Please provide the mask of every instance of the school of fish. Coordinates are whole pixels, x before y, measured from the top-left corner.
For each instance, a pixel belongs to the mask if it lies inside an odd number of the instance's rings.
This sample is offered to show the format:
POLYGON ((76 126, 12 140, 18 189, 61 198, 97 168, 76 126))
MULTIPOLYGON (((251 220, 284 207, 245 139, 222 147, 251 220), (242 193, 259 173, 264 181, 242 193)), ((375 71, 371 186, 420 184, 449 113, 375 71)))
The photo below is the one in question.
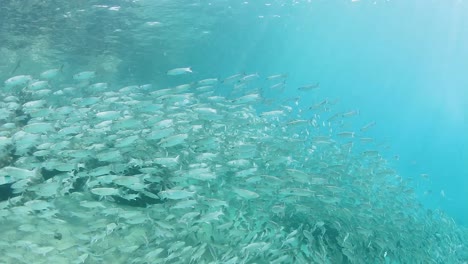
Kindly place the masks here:
MULTIPOLYGON (((4 196, 0 204, 0 263, 307 263, 464 263, 468 260, 467 233, 441 212, 427 210, 420 205, 409 183, 390 166, 366 132, 377 123, 371 122, 358 131, 347 130, 341 126, 360 111, 333 113, 333 103, 326 99, 300 109, 293 100, 277 101, 266 95, 285 89, 287 75, 236 74, 223 79, 209 78, 158 90, 149 84, 120 87, 96 80, 100 77, 93 70, 78 72, 71 76, 63 76, 62 67, 45 70, 40 75, 16 75, 5 80, 0 90, 0 186, 4 196), (253 81, 262 82, 262 88, 254 88, 253 81), (330 118, 321 117, 324 112, 332 114, 330 118)), ((192 74, 190 66, 166 70, 169 79, 192 74)), ((319 84, 312 82, 296 89, 297 93, 310 93, 319 88, 319 84)))

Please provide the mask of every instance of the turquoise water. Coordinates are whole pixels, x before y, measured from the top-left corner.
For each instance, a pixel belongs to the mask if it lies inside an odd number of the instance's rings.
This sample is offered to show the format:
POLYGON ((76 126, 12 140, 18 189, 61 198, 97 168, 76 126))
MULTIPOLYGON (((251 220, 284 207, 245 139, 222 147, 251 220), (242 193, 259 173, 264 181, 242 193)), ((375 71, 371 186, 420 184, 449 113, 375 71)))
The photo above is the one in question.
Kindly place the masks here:
MULTIPOLYGON (((127 132, 108 130, 101 139, 111 151, 126 137, 136 136, 138 144, 122 147, 123 158, 110 159, 111 153, 85 144, 89 141, 95 143, 91 133, 83 133, 83 139, 63 148, 68 151, 91 151, 76 163, 86 168, 57 169, 75 161, 60 151, 37 155, 38 141, 21 152, 15 136, 31 120, 19 121, 19 111, 2 118, 2 157, 0 177, 11 176, 5 167, 42 170, 42 178, 29 181, 24 188, 2 183, 2 201, 0 215, 5 224, 2 233, 8 238, 1 246, 2 252, 11 252, 2 263, 13 263, 15 253, 37 255, 45 262, 71 263, 187 263, 191 260, 183 254, 201 255, 191 263, 368 263, 464 263, 468 261, 466 227, 468 223, 468 129, 468 76, 465 72, 468 60, 468 4, 462 1, 251 1, 148 1, 82 1, 69 3, 62 1, 6 1, 0 8, 0 81, 19 75, 30 75, 36 80, 47 69, 59 69, 58 76, 49 80, 50 96, 42 97, 27 93, 32 80, 20 87, 2 85, 3 109, 10 107, 6 96, 14 96, 21 105, 34 99, 47 100, 42 110, 71 106, 78 113, 89 106, 91 114, 75 117, 77 123, 94 129, 97 139, 100 123, 89 117, 105 110, 119 111, 116 115, 129 115, 146 124, 127 128, 127 132), (163 171, 139 177, 148 187, 141 189, 104 181, 93 183, 92 170, 102 166, 113 166, 109 178, 117 177, 120 166, 128 166, 120 172, 132 178, 150 168, 142 163, 154 158, 177 158, 176 165, 153 165, 163 171), (159 114, 167 118, 175 113, 186 122, 173 127, 186 138, 172 146, 167 136, 157 143, 144 137, 151 137, 149 112, 157 120, 159 114), (164 105, 163 110, 144 112, 124 104, 128 100, 119 89, 126 86, 150 84, 151 88, 136 88, 135 99, 164 105), (188 83, 193 95, 181 102, 155 98, 150 93, 188 83), (188 209, 201 213, 188 222, 175 221, 187 214, 171 209, 180 198, 200 203, 188 209), (213 95, 223 96, 223 101, 215 103, 196 90, 199 80, 216 77, 213 95), (25 211, 31 200, 46 200, 60 213, 51 218, 48 210, 25 211), (54 178, 73 183, 71 189, 55 187, 60 194, 50 195, 41 188, 53 186, 54 178), (200 166, 206 179, 181 180, 178 173, 193 170, 200 166), (264 178, 253 177, 269 174, 287 182, 269 189, 264 178), (232 168, 227 162, 245 155, 250 163, 247 167, 232 168), (96 76, 88 82, 74 80, 73 75, 84 71, 94 71, 96 76), (262 96, 240 109, 235 100, 250 94, 262 96), (51 237, 46 243, 35 234, 63 236, 63 246, 58 246, 51 237), (168 75, 169 70, 189 66, 193 72, 175 76, 168 75), (253 154, 245 154, 241 146, 261 142, 253 154), (261 114, 273 110, 283 110, 285 115, 270 119, 261 114), (255 175, 230 179, 242 169, 253 169, 255 175), (89 84, 107 82, 107 88, 93 92, 89 84), (79 103, 87 97, 100 98, 93 104, 79 103), (200 165, 204 153, 217 155, 215 161, 208 158, 200 165), (222 201, 227 205, 212 207, 210 198, 222 201), (54 92, 65 91, 66 86, 76 89, 58 97, 54 92), (316 84, 317 88, 298 92, 299 87, 316 84), (111 208, 117 210, 117 215, 99 212, 111 208), (237 74, 241 76, 230 84, 226 78, 237 74), (253 73, 252 82, 238 80, 253 73), (300 120, 306 124, 295 127, 290 123, 300 120), (339 132, 354 133, 353 137, 339 136, 339 132), (295 197, 280 191, 284 189, 296 192, 295 197), (277 74, 284 75, 270 81, 265 78, 277 74), (223 142, 216 149, 210 139, 223 142), (217 110, 214 116, 201 106, 217 110), (364 154, 368 150, 378 152, 377 156, 364 154), (178 188, 184 188, 184 193, 170 193, 178 188), (56 230, 45 226, 60 223, 56 230), (202 118, 194 117, 193 111, 199 111, 202 118), (320 189, 324 181, 333 185, 320 189), (55 169, 50 160, 60 161, 55 169), (327 141, 325 148, 316 141, 327 141), (14 151, 3 146, 16 145, 14 151), (373 138, 372 144, 361 138, 373 138), (279 83, 282 89, 270 88, 279 83), (365 132, 362 128, 374 122, 365 132), (68 173, 53 175, 58 170, 68 173), (19 227, 18 216, 24 217, 19 227), (207 140, 203 150, 201 140, 207 140)), ((70 119, 60 119, 51 114, 40 120, 53 123, 54 128, 41 136, 41 143, 58 144, 60 138, 51 135, 72 124, 70 119)))

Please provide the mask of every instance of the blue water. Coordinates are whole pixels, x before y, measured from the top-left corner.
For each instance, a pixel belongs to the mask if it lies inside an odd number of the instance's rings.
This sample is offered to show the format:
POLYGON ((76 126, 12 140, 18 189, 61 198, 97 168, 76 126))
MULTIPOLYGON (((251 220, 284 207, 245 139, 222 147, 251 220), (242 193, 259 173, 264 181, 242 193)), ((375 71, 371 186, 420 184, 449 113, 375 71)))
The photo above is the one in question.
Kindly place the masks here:
MULTIPOLYGON (((332 138, 342 143, 349 139, 336 138, 336 131, 355 131, 355 143, 362 137, 372 137, 375 144, 355 144, 353 158, 364 150, 377 150, 390 168, 394 168, 405 184, 396 183, 388 189, 408 185, 414 189, 415 196, 426 210, 417 211, 415 222, 424 221, 424 225, 408 229, 440 242, 438 235, 427 234, 418 229, 427 226, 443 234, 444 230, 461 242, 463 229, 457 229, 435 211, 442 210, 461 226, 468 226, 468 135, 468 73, 468 3, 459 0, 437 1, 305 1, 267 0, 251 1, 223 0, 134 1, 24 2, 8 0, 0 8, 0 81, 21 73, 37 76, 46 69, 61 68, 60 77, 50 83, 59 88, 77 85, 71 76, 82 71, 96 71, 96 82, 107 82, 113 91, 127 85, 153 84, 151 89, 156 90, 209 78, 223 79, 234 74, 258 74, 259 78, 249 83, 252 92, 257 85, 267 99, 275 99, 272 106, 263 101, 257 105, 258 111, 275 110, 281 105, 293 106, 292 114, 284 120, 309 119, 320 114, 319 120, 326 120, 334 114, 356 111, 357 115, 346 118, 342 125, 333 124, 332 138), (276 74, 287 74, 284 92, 268 91, 269 82, 264 78, 276 74), (194 73, 173 77, 167 75, 167 71, 179 67, 191 67, 194 73), (310 107, 325 100, 329 103, 328 111, 310 111, 310 107), (297 87, 319 83, 319 89, 298 93, 297 87), (359 129, 372 122, 377 124, 364 133, 359 129)), ((412 205, 397 212, 386 212, 386 202, 370 196, 367 204, 344 196, 343 201, 349 199, 355 207, 371 207, 373 211, 383 215, 395 213, 395 219, 401 221, 401 216, 417 207, 412 205)), ((219 84, 215 93, 235 99, 226 85, 219 84)), ((355 172, 374 177, 366 168, 343 168, 344 174, 355 172)), ((387 186, 376 186, 377 179, 365 193, 372 196, 387 186)), ((412 201, 411 191, 403 187, 401 196, 394 199, 412 201)), ((465 245, 457 245, 449 249, 466 258, 465 245)), ((290 225, 299 231, 304 220, 291 217, 290 225)), ((397 238, 392 237, 392 248, 404 247, 397 238)), ((314 171, 295 164, 293 168, 314 171)), ((392 226, 405 225, 410 222, 396 222, 392 226)), ((368 216, 370 226, 374 224, 372 216, 368 216)), ((360 227, 361 236, 367 227, 360 227)), ((303 136, 305 131, 293 131, 303 136)), ((369 161, 363 157, 363 167, 369 161)))
POLYGON ((356 118, 356 122, 363 125, 375 120, 377 125, 368 133, 389 147, 388 157, 396 157, 393 162, 402 177, 413 179, 422 202, 430 208, 440 208, 447 212, 460 223, 468 224, 468 140, 466 135, 468 110, 468 76, 465 71, 468 61, 468 19, 463 15, 468 9, 468 4, 457 1, 414 1, 410 3, 403 1, 382 1, 338 2, 313 1, 309 3, 300 3, 291 7, 265 6, 261 4, 238 5, 239 15, 219 22, 195 55, 193 63, 204 72, 217 72, 221 75, 230 72, 245 72, 288 73, 287 89, 292 90, 301 85, 319 81, 321 87, 320 91, 301 98, 301 104, 307 106, 324 97, 338 99, 342 110, 360 109, 360 116, 356 118), (429 174, 428 179, 421 178, 420 174, 429 174))

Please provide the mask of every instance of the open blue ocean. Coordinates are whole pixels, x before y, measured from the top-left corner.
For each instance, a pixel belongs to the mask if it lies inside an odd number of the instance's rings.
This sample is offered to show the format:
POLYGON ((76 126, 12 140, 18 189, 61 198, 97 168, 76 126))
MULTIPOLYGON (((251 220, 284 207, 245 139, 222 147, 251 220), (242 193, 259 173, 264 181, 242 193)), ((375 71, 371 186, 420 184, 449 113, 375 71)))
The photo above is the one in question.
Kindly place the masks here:
POLYGON ((81 1, 1 0, 0 13, 0 263, 224 263, 422 263, 468 263, 468 2, 461 0, 351 0, 347 1, 303 0, 149 0, 81 1))

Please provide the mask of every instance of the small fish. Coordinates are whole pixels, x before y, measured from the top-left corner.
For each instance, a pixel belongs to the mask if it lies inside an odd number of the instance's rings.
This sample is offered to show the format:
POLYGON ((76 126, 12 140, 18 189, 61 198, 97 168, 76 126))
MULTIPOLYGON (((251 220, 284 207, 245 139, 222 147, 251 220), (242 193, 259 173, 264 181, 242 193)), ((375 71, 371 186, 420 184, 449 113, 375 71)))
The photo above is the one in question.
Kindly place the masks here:
POLYGON ((95 188, 91 189, 91 191, 92 193, 97 195, 102 196, 118 195, 119 193, 119 189, 113 188, 108 188, 102 187, 104 188, 95 188))
POLYGON ((73 79, 79 81, 83 81, 91 79, 95 77, 96 76, 96 72, 92 71, 86 71, 78 73, 74 75, 73 74, 73 79))
POLYGON ((37 123, 32 123, 27 125, 23 127, 23 130, 29 133, 34 133, 41 134, 49 132, 56 131, 51 123, 39 122, 37 123))
POLYGON ((132 145, 136 141, 140 138, 139 137, 138 135, 132 135, 134 136, 130 136, 120 139, 116 140, 114 147, 121 148, 127 147, 132 145))
POLYGON ((333 115, 327 119, 327 122, 332 122, 337 121, 340 116, 340 115, 341 114, 337 113, 333 115))
POLYGON ((253 73, 255 74, 251 74, 243 76, 239 81, 242 82, 248 82, 255 79, 259 77, 258 73, 253 73))
POLYGON ((140 85, 138 88, 144 91, 150 91, 152 89, 153 85, 151 84, 143 84, 145 85, 140 85))
POLYGON ((339 132, 341 133, 337 133, 337 137, 338 136, 345 138, 352 138, 356 135, 355 134, 354 132, 339 132))
POLYGON ((326 99, 324 99, 324 100, 320 102, 313 105, 314 106, 309 107, 310 110, 316 110, 323 106, 324 106, 330 102, 326 99))
POLYGON ((167 70, 167 75, 172 76, 180 75, 184 74, 191 73, 193 72, 191 67, 186 67, 184 68, 175 68, 168 71, 167 70))
POLYGON ((151 26, 157 26, 161 25, 161 22, 155 21, 149 21, 144 23, 146 24, 144 25, 151 26))
POLYGON ((95 201, 81 201, 80 204, 80 206, 87 208, 106 208, 101 202, 95 201))
POLYGON ((257 172, 257 167, 253 167, 255 168, 251 168, 239 171, 235 173, 235 177, 242 178, 244 178, 248 176, 252 175, 257 172))
POLYGON ((201 86, 196 88, 197 91, 201 92, 205 92, 213 90, 213 86, 211 85, 204 85, 206 86, 201 86))
POLYGON ((302 183, 308 183, 311 177, 310 175, 304 172, 298 170, 292 169, 286 169, 286 173, 296 181, 302 183))
POLYGON ((26 179, 34 179, 42 177, 39 167, 33 170, 29 170, 15 167, 8 166, 0 169, 0 176, 7 176, 11 177, 12 182, 17 180, 26 179))
POLYGON ((54 206, 50 203, 42 200, 32 200, 25 203, 25 206, 27 206, 33 210, 35 210, 39 211, 47 209, 52 207, 54 206))
POLYGON ((43 89, 49 86, 48 81, 36 81, 32 83, 28 86, 29 91, 30 90, 35 91, 43 89))
POLYGON ((275 74, 277 75, 273 75, 266 77, 267 80, 271 80, 282 79, 287 78, 288 74, 275 74))
POLYGON ((169 189, 170 190, 166 190, 159 192, 159 196, 162 198, 168 199, 175 200, 183 199, 191 197, 195 195, 195 192, 190 192, 185 190, 169 189))
POLYGON ((297 119, 299 120, 294 120, 287 123, 286 122, 286 126, 290 127, 294 127, 297 126, 310 124, 311 121, 309 120, 297 119))
POLYGON ((358 115, 359 114, 359 110, 351 110, 353 111, 346 112, 342 114, 343 119, 344 118, 354 116, 354 115, 358 115))
POLYGON ((196 107, 198 108, 193 108, 194 111, 199 114, 204 115, 215 115, 217 114, 217 110, 212 108, 204 107, 196 107))
POLYGON ((302 86, 298 88, 297 89, 297 90, 302 91, 308 91, 313 90, 319 88, 319 83, 316 83, 314 84, 302 86))
POLYGON ((191 88, 192 86, 192 84, 181 84, 183 85, 179 85, 173 88, 173 92, 176 93, 180 93, 185 92, 191 88))
POLYGON ((279 191, 279 194, 285 196, 293 196, 306 197, 310 197, 314 196, 314 192, 308 189, 296 188, 284 188, 279 191))
POLYGON ((371 122, 363 126, 360 130, 362 132, 366 131, 377 124, 376 123, 374 120, 373 122, 371 122))
POLYGON ((108 84, 106 83, 97 83, 90 85, 88 88, 88 90, 96 92, 102 92, 106 90, 107 90, 108 86, 108 84))
POLYGON ((178 134, 176 135, 170 136, 161 140, 159 144, 160 146, 165 148, 175 146, 184 143, 185 139, 189 138, 187 134, 178 134))
POLYGON ((284 90, 286 83, 286 81, 282 81, 284 82, 278 83, 276 84, 271 86, 270 89, 275 90, 280 90, 280 91, 284 90))
POLYGON ((261 96, 258 94, 250 94, 243 96, 236 99, 232 100, 233 103, 240 104, 255 102, 261 99, 261 96))
POLYGON ((251 162, 249 160, 245 159, 235 159, 237 160, 232 160, 227 162, 226 164, 231 167, 243 168, 247 167, 251 165, 251 162))
POLYGON ((284 116, 285 114, 286 113, 282 110, 274 110, 272 111, 264 112, 259 115, 262 117, 275 117, 284 116))
POLYGON ((10 78, 5 81, 5 86, 10 87, 20 86, 24 86, 28 84, 28 83, 32 81, 32 77, 29 75, 19 75, 10 78))
POLYGON ((174 134, 175 133, 175 129, 171 127, 163 129, 160 129, 157 127, 156 126, 157 130, 153 131, 145 137, 146 139, 151 140, 156 140, 168 137, 174 134))
POLYGON ((153 159, 153 162, 160 165, 168 167, 174 167, 178 165, 179 163, 179 159, 180 155, 179 155, 174 158, 169 157, 163 158, 157 158, 153 159))
POLYGON ((204 86, 210 85, 214 85, 214 84, 218 83, 218 79, 216 78, 207 78, 209 79, 204 79, 197 82, 197 85, 204 86))
POLYGON ((241 78, 242 78, 243 75, 239 73, 240 74, 237 74, 230 76, 223 80, 223 83, 228 84, 236 82, 241 78))
POLYGON ((102 111, 104 112, 100 112, 96 113, 96 117, 101 120, 114 120, 119 118, 120 116, 121 118, 121 113, 118 111, 102 111))
POLYGON ((193 208, 197 203, 197 201, 195 200, 183 200, 179 202, 177 202, 173 207, 172 205, 171 209, 178 209, 193 208))
POLYGON ((33 253, 41 255, 44 257, 45 255, 55 249, 54 247, 49 246, 47 247, 33 247, 31 250, 33 253))
POLYGON ((233 188, 233 190, 236 194, 242 198, 247 199, 247 200, 256 198, 260 197, 260 195, 252 191, 247 190, 238 188, 233 188))
POLYGON ((198 221, 196 222, 203 223, 210 223, 211 221, 218 220, 220 216, 224 215, 222 211, 218 211, 202 215, 198 221))
POLYGON ((369 157, 377 157, 379 154, 379 152, 375 150, 365 150, 367 151, 363 151, 363 155, 369 157))
POLYGON ((53 69, 47 70, 43 72, 40 74, 40 78, 43 79, 50 80, 56 78, 60 72, 62 72, 64 65, 61 65, 61 67, 57 69, 53 69))

